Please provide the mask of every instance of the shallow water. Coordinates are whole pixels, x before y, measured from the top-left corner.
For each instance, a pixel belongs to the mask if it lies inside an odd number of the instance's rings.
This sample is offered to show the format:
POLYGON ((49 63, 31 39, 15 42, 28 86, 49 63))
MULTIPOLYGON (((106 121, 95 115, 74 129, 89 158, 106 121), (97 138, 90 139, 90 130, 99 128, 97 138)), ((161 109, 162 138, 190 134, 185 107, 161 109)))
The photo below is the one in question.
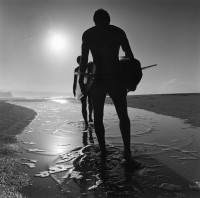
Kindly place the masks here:
POLYGON ((163 197, 167 196, 176 197, 180 196, 195 197, 198 192, 198 185, 200 181, 200 148, 199 143, 200 137, 199 128, 194 128, 189 125, 184 123, 183 120, 167 116, 160 115, 142 110, 130 108, 128 109, 131 122, 131 138, 133 154, 141 161, 145 162, 148 167, 144 170, 136 173, 131 169, 126 169, 121 165, 122 157, 121 151, 123 146, 118 124, 118 119, 114 107, 110 105, 105 105, 105 113, 104 122, 106 130, 106 136, 108 147, 110 154, 106 163, 105 167, 100 164, 98 169, 93 168, 99 164, 99 153, 96 147, 96 140, 94 132, 87 134, 83 129, 84 127, 81 112, 81 105, 78 103, 71 103, 64 99, 40 102, 13 102, 16 104, 24 106, 35 110, 38 114, 31 124, 26 128, 22 134, 18 136, 19 145, 24 150, 22 158, 25 157, 22 163, 30 163, 33 168, 35 175, 39 177, 52 176, 61 186, 66 196, 73 197, 111 197, 122 191, 126 192, 121 197, 127 196, 133 193, 130 197, 145 197, 151 192, 153 197, 159 197, 161 193, 163 197), (175 178, 182 181, 178 187, 167 177, 175 178), (103 172, 108 174, 104 178, 92 177, 103 172), (89 174, 83 158, 91 169, 89 174), (86 146, 87 144, 92 145, 94 141, 95 145, 90 147, 86 146), (81 148, 86 145, 84 152, 81 148), (30 157, 34 159, 35 161, 30 161, 30 157), (80 168, 81 162, 84 168, 80 168), (77 148, 74 152, 70 150, 77 148), (36 175, 39 172, 43 173, 39 175, 36 175), (84 174, 84 179, 80 176, 84 174), (146 185, 144 180, 148 181, 146 185), (115 183, 114 186, 109 183, 115 183), (163 166, 165 170, 163 174, 163 166), (140 186, 137 182, 140 181, 140 186), (50 169, 46 166, 49 165, 50 169))

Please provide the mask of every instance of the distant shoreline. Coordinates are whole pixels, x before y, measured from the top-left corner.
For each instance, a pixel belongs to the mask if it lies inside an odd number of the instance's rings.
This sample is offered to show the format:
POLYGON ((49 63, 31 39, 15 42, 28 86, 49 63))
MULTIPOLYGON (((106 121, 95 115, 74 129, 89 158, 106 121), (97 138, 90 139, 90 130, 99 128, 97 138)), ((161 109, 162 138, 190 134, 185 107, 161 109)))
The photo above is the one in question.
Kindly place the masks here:
MULTIPOLYGON (((128 107, 142 109, 153 112, 159 114, 175 117, 179 118, 184 119, 186 123, 190 124, 195 127, 200 127, 200 93, 175 93, 171 94, 160 94, 138 95, 128 95, 127 98, 127 103, 128 107)), ((0 104, 5 103, 6 105, 6 101, 17 101, 24 102, 22 101, 34 102, 38 101, 39 102, 47 100, 45 99, 34 99, 17 98, 13 98, 9 99, 0 99, 0 104)), ((109 104, 113 104, 112 100, 108 97, 106 99, 106 103, 109 104)), ((72 98, 68 98, 66 99, 72 102, 80 102, 72 98)), ((7 105, 12 105, 10 104, 7 103, 7 105)))
MULTIPOLYGON (((190 124, 195 127, 200 127, 200 93, 174 93, 170 94, 158 94, 136 95, 128 95, 127 98, 127 103, 128 107, 142 109, 153 112, 159 114, 175 117, 179 118, 184 119, 186 123, 190 124)), ((46 99, 40 98, 42 99, 36 99, 16 98, 12 98, 7 100, 5 99, 0 99, 0 104, 1 102, 12 101, 19 101, 23 102, 24 101, 32 102, 49 100, 50 98, 46 99)), ((68 97, 70 98, 62 97, 72 102, 81 102, 79 101, 78 101, 73 98, 68 97)), ((109 104, 113 104, 112 100, 108 97, 106 99, 106 103, 109 104)))

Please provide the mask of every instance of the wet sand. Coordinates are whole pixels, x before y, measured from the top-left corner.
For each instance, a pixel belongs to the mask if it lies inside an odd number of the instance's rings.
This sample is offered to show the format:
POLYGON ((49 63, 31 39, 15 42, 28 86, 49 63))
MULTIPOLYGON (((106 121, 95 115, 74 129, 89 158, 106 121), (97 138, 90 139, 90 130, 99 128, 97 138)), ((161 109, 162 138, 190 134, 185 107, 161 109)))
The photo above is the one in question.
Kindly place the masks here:
MULTIPOLYGON (((129 108, 129 114, 131 121, 131 138, 133 154, 137 159, 145 163, 146 167, 144 170, 136 171, 131 167, 124 165, 122 155, 123 146, 118 125, 118 119, 113 105, 105 105, 105 118, 104 122, 106 130, 106 137, 107 147, 109 154, 105 163, 101 163, 100 156, 94 132, 92 129, 88 132, 83 131, 84 126, 82 120, 80 103, 75 100, 67 100, 31 102, 22 101, 13 103, 32 109, 37 113, 37 117, 24 129, 22 134, 17 136, 18 144, 22 151, 21 158, 19 162, 21 165, 19 169, 30 175, 32 184, 25 188, 21 191, 28 197, 121 197, 174 197, 178 198, 182 197, 195 198, 200 196, 199 186, 200 178, 200 154, 199 139, 200 141, 199 129, 190 121, 193 126, 180 119, 156 114, 143 110, 133 108, 129 108)), ((128 104, 137 105, 143 107, 153 108, 152 101, 161 101, 162 108, 165 101, 169 101, 161 96, 135 96, 135 99, 128 96, 128 104)))
MULTIPOLYGON (((127 105, 130 107, 135 108, 142 109, 164 115, 171 116, 179 118, 184 119, 186 123, 188 123, 194 126, 200 127, 200 93, 196 93, 192 94, 173 94, 141 95, 132 95, 127 96, 127 105)), ((107 98, 106 102, 109 104, 113 104, 110 98, 107 98)))

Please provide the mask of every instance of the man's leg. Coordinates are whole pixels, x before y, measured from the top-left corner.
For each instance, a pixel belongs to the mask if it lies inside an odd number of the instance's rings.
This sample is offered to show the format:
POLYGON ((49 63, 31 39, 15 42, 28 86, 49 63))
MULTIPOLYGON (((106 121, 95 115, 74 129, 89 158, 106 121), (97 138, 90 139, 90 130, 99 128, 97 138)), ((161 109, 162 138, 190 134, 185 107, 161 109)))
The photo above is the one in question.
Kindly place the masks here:
POLYGON ((130 141, 130 120, 128 115, 127 106, 126 95, 126 91, 123 86, 123 84, 115 82, 116 83, 111 83, 110 86, 109 93, 112 99, 116 109, 120 122, 120 128, 124 145, 124 159, 126 160, 125 162, 137 169, 141 169, 145 167, 143 163, 137 161, 131 156, 130 141))
POLYGON ((111 85, 111 86, 109 90, 110 97, 111 97, 115 106, 120 122, 120 128, 124 145, 124 157, 129 156, 131 155, 130 142, 130 120, 128 115, 127 106, 126 95, 126 91, 122 85, 118 82, 114 83, 109 84, 111 85))
POLYGON ((87 113, 87 99, 86 101, 87 97, 85 96, 84 95, 81 99, 82 107, 82 113, 85 124, 85 129, 83 130, 87 130, 88 126, 87 113))
POLYGON ((88 103, 89 117, 89 122, 93 122, 92 115, 93 108, 92 104, 92 100, 90 95, 88 95, 88 103))
POLYGON ((103 122, 104 106, 105 99, 106 95, 106 91, 104 87, 101 82, 95 82, 95 83, 91 90, 90 95, 91 93, 92 102, 94 113, 94 123, 95 131, 98 141, 102 154, 105 154, 106 150, 105 143, 105 130, 103 122))

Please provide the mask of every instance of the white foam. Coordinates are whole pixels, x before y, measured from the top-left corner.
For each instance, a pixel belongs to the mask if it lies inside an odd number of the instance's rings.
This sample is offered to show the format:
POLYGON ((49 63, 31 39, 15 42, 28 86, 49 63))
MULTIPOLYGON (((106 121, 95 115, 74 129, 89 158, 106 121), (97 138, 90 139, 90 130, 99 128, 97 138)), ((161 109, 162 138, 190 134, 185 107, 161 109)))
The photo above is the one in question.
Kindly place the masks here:
POLYGON ((167 183, 163 183, 161 184, 157 187, 170 191, 181 191, 182 190, 181 186, 180 186, 173 184, 167 183))
POLYGON ((37 149, 28 149, 29 152, 45 152, 45 150, 37 149))
POLYGON ((21 163, 22 165, 26 165, 30 168, 35 168, 35 164, 33 163, 21 163))
POLYGON ((24 144, 35 145, 37 143, 33 142, 24 142, 22 141, 24 144))
POLYGON ((49 168, 49 170, 40 172, 34 175, 37 177, 47 177, 51 175, 52 174, 63 172, 68 170, 72 168, 74 166, 70 165, 63 164, 61 165, 56 165, 54 166, 49 168))

